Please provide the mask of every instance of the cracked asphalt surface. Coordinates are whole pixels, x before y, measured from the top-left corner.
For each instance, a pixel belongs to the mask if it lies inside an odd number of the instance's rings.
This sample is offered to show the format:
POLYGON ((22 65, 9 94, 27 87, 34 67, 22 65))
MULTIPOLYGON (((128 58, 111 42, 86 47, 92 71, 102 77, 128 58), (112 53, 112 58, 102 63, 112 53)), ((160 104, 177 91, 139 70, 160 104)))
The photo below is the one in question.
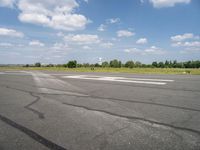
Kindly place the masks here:
POLYGON ((0 150, 32 150, 39 149, 44 150, 48 149, 59 150, 132 150, 200 150, 200 76, 184 75, 147 75, 108 73, 75 73, 35 71, 5 71, 0 73, 0 150), (124 82, 117 82, 109 81, 113 77, 133 78, 143 81, 140 83, 124 82), (162 85, 146 84, 141 84, 147 79, 173 80, 173 82, 168 82, 162 85), (90 76, 91 80, 84 80, 80 78, 64 78, 69 75, 74 76, 85 75, 90 76), (105 77, 106 80, 96 80, 96 76, 105 77))

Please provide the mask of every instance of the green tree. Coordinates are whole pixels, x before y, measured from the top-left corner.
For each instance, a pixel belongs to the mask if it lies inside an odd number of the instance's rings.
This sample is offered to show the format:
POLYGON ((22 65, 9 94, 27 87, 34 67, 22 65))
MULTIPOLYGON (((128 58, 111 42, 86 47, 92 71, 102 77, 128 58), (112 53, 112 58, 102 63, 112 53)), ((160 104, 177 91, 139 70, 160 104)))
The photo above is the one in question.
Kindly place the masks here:
POLYGON ((138 61, 135 62, 135 67, 141 67, 142 65, 142 63, 138 61))
POLYGON ((159 68, 164 68, 164 63, 163 62, 159 62, 158 65, 159 68))
POLYGON ((153 62, 152 63, 153 68, 154 67, 158 67, 158 63, 155 61, 153 62))
POLYGON ((76 68, 77 64, 77 61, 75 60, 71 61, 70 60, 67 64, 67 67, 70 68, 76 68))
POLYGON ((41 63, 40 62, 36 62, 38 63, 35 63, 35 67, 41 67, 41 63))
POLYGON ((164 65, 165 65, 166 68, 169 67, 169 61, 166 60, 164 65))
POLYGON ((109 63, 107 61, 103 61, 105 62, 102 62, 102 67, 109 67, 109 63))
POLYGON ((120 68, 121 66, 121 61, 119 61, 116 59, 112 60, 110 62, 110 67, 116 68, 120 68))
POLYGON ((134 62, 132 61, 128 61, 125 63, 125 67, 129 68, 133 68, 134 66, 134 62))
POLYGON ((101 65, 97 63, 96 64, 95 62, 94 67, 101 67, 101 65))

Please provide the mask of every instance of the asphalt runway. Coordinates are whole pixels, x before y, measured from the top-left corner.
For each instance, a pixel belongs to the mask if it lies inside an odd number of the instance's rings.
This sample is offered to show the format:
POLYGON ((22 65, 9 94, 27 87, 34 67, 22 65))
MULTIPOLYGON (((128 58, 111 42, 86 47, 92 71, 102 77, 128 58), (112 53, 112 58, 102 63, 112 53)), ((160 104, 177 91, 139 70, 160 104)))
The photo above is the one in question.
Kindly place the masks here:
POLYGON ((0 150, 44 150, 48 149, 59 150, 155 150, 200 150, 200 76, 190 75, 145 75, 133 74, 111 73, 79 73, 36 71, 0 71, 0 150))

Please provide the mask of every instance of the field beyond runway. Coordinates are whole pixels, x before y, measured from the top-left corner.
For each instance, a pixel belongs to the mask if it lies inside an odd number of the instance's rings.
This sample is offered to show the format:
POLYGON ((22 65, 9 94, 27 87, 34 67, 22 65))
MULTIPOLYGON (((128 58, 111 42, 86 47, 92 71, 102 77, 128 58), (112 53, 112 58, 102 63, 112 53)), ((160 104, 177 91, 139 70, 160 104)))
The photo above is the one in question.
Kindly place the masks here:
POLYGON ((190 75, 147 75, 135 74, 113 73, 59 72, 51 71, 19 71, 0 71, 0 150, 6 150, 10 149, 21 150, 51 149, 58 150, 126 150, 200 150, 200 76, 190 75))

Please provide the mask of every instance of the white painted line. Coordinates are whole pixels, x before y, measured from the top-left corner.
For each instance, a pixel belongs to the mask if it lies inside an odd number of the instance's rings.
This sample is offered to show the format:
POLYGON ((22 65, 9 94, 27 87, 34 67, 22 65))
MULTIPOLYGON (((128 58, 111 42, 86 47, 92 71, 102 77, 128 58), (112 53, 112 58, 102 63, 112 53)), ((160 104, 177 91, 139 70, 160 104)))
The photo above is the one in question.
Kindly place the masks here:
MULTIPOLYGON (((174 82, 174 80, 164 79, 150 79, 146 78, 148 79, 144 78, 132 78, 118 77, 111 77, 107 76, 109 77, 105 77, 109 79, 125 80, 132 80, 147 81, 151 81, 166 82, 174 82)), ((86 77, 93 78, 104 78, 104 76, 100 76, 86 75, 70 75, 71 78, 76 78, 85 77, 88 78, 86 77)))
POLYGON ((122 78, 124 79, 117 77, 101 77, 97 78, 93 76, 89 77, 91 76, 82 75, 78 75, 80 76, 63 76, 63 78, 72 78, 76 79, 91 80, 106 81, 122 82, 129 83, 134 83, 149 84, 159 85, 163 85, 167 84, 164 82, 160 82, 146 81, 140 81, 139 79, 137 80, 129 80, 132 78, 122 78))

